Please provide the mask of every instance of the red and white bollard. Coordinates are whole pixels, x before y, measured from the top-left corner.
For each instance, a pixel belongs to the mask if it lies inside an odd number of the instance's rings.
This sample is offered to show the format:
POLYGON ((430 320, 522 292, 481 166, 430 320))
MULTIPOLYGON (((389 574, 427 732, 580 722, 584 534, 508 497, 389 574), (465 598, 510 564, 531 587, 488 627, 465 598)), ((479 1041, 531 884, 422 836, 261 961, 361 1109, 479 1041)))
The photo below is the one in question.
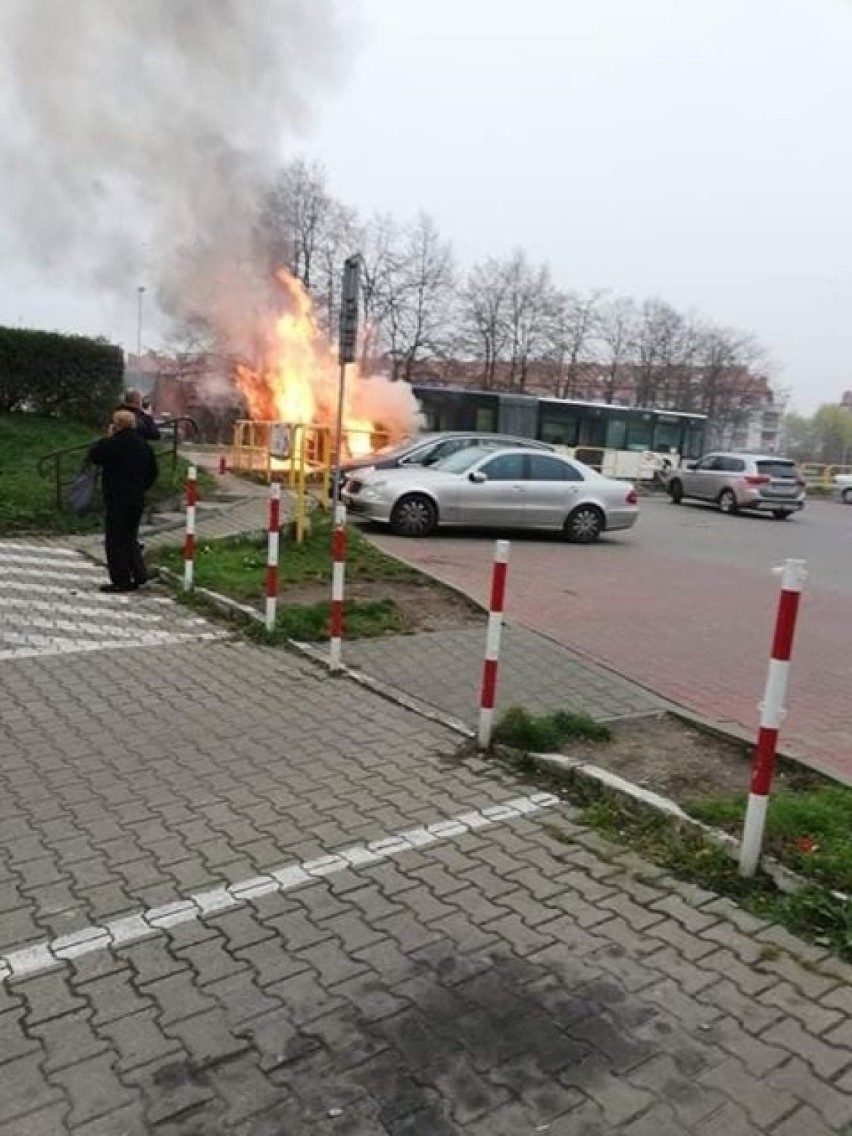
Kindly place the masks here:
POLYGON ((510 543, 504 540, 495 542, 495 547, 486 641, 486 648, 481 690, 478 736, 478 746, 482 751, 490 748, 492 735, 499 657, 510 543))
POLYGON ((779 730, 785 714, 785 701, 793 642, 801 592, 807 577, 806 562, 789 558, 778 572, 782 575, 782 587, 780 595, 770 661, 763 701, 760 705, 761 717, 755 753, 752 778, 740 851, 739 870, 742 876, 748 878, 755 874, 761 855, 767 809, 774 773, 779 730))
POLYGON ((339 671, 342 666, 343 604, 344 594, 346 550, 346 510, 344 505, 336 505, 334 511, 334 525, 332 535, 332 584, 331 599, 329 665, 331 671, 339 671))
POLYGON ((272 632, 275 627, 277 611, 279 551, 280 537, 280 484, 274 481, 270 486, 268 518, 268 537, 265 602, 265 625, 267 632, 272 632))
POLYGON ((194 568, 196 544, 197 473, 196 465, 189 465, 187 472, 185 491, 186 518, 185 527, 185 536, 183 549, 184 571, 183 587, 185 591, 190 591, 194 583, 194 568))

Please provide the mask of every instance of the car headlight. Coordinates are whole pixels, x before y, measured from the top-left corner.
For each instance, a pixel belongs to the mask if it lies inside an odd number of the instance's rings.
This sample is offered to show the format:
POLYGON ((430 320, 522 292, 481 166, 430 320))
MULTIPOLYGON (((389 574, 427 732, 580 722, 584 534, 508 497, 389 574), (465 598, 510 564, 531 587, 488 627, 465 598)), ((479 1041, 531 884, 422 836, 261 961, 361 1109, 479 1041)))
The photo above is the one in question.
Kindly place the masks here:
POLYGON ((380 494, 377 492, 386 488, 387 482, 384 480, 374 480, 364 485, 362 491, 362 496, 377 496, 380 494))

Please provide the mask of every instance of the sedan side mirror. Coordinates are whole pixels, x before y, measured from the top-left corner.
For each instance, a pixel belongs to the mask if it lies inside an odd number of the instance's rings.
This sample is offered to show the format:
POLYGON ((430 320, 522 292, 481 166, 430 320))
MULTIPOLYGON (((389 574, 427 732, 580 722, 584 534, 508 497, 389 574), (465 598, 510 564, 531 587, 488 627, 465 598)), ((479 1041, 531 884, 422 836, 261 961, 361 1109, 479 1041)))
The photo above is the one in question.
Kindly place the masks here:
POLYGON ((474 483, 480 484, 487 481, 487 476, 483 471, 475 470, 469 473, 469 480, 474 483))

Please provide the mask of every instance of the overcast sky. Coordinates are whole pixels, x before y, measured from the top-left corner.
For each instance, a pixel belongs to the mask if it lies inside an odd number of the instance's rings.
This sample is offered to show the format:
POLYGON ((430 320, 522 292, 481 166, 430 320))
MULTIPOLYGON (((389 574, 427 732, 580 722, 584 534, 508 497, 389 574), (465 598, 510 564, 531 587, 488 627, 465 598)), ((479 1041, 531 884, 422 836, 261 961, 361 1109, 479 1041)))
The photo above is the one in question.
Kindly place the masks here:
MULTIPOLYGON (((845 0, 388 0, 361 0, 361 25, 344 78, 318 108, 302 147, 325 163, 335 194, 360 209, 410 215, 423 208, 433 215, 463 263, 519 245, 550 264, 557 280, 566 287, 606 287, 640 297, 655 295, 717 321, 754 331, 775 359, 778 384, 792 388, 796 406, 808 410, 852 387, 852 159, 847 132, 852 95, 852 3, 845 0)), ((102 331, 131 345, 135 334, 135 294, 121 312, 65 290, 48 289, 21 265, 6 262, 0 283, 0 321, 102 331)))

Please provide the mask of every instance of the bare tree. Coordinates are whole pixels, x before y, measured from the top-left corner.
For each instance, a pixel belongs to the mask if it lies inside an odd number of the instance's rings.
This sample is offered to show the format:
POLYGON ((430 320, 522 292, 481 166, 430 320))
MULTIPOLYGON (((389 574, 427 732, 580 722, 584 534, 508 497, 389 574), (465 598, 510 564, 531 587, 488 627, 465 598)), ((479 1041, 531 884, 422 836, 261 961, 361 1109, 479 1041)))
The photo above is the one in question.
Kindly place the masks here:
POLYGON ((769 368, 769 361, 764 351, 751 335, 737 330, 713 325, 705 325, 701 332, 696 358, 696 397, 697 409, 706 414, 718 432, 724 431, 725 427, 734 423, 739 415, 762 398, 766 381, 759 376, 769 368))
POLYGON ((502 271, 505 282, 505 313, 509 368, 508 387, 521 391, 525 389, 531 360, 541 357, 546 346, 553 303, 552 297, 553 291, 547 265, 530 265, 523 250, 515 250, 502 271))
POLYGON ((617 296, 605 301, 600 309, 597 330, 597 337, 600 343, 605 367, 604 398, 607 403, 613 403, 623 382, 627 381, 629 369, 634 360, 637 332, 637 311, 635 302, 631 297, 617 296))
POLYGON ((593 360, 595 343, 598 333, 602 295, 598 290, 585 293, 573 292, 552 292, 549 326, 549 357, 556 365, 554 392, 558 398, 576 398, 584 366, 593 360))
POLYGON ((636 329, 635 350, 635 404, 639 406, 655 406, 667 361, 671 353, 671 341, 682 318, 672 306, 657 298, 644 300, 641 307, 636 329))
POLYGON ((408 227, 399 255, 391 258, 383 290, 386 332, 394 377, 411 381, 414 366, 421 358, 441 353, 447 338, 449 307, 453 289, 454 273, 451 245, 441 237, 433 220, 422 212, 408 227))
POLYGON ((498 365, 504 358, 508 340, 507 327, 507 282, 504 263, 495 258, 490 258, 469 270, 458 297, 458 324, 457 341, 464 355, 482 366, 482 385, 485 390, 495 386, 498 365))
POLYGON ((359 235, 355 211, 331 199, 318 236, 314 262, 315 266, 313 292, 322 323, 330 336, 334 336, 339 316, 339 298, 344 260, 357 250, 359 235))
POLYGON ((311 287, 316 253, 332 202, 327 189, 325 170, 317 163, 310 163, 298 157, 283 168, 269 194, 261 222, 263 235, 268 246, 273 268, 285 267, 307 287, 311 287))
POLYGON ((359 243, 362 256, 361 291, 363 318, 363 331, 361 345, 361 368, 365 374, 373 369, 374 361, 386 336, 388 317, 388 305, 391 292, 391 277, 401 258, 399 229, 393 217, 387 214, 374 216, 360 230, 359 243))
POLYGON ((685 315, 665 304, 659 315, 658 330, 658 367, 653 393, 653 405, 661 408, 691 410, 697 361, 701 340, 701 330, 692 314, 685 315))

